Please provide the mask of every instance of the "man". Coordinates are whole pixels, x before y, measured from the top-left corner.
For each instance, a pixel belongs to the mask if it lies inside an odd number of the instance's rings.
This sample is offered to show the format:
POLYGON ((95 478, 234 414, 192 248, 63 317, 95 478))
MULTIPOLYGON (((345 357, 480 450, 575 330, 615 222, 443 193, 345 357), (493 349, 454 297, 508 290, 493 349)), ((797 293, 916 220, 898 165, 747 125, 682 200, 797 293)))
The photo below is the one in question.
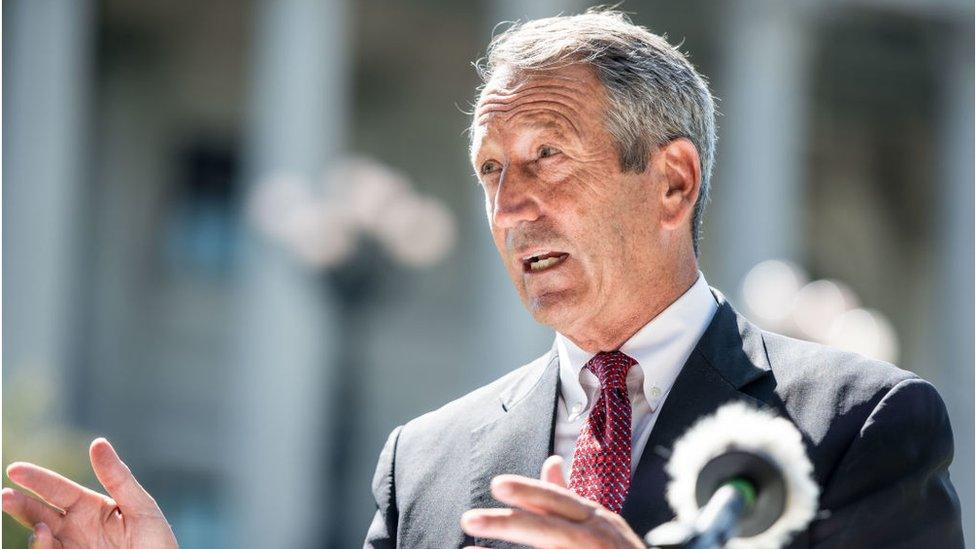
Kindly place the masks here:
POLYGON ((514 543, 544 547, 642 547, 640 536, 674 517, 665 501, 665 465, 671 445, 694 421, 733 399, 764 406, 791 420, 801 432, 821 491, 819 519, 793 539, 793 547, 963 547, 958 502, 946 472, 952 456, 952 435, 943 403, 931 384, 890 365, 762 331, 737 314, 720 294, 709 289, 697 267, 697 244, 715 148, 714 106, 705 81, 674 47, 613 11, 533 21, 507 30, 492 42, 482 71, 485 82, 472 121, 471 159, 486 196, 487 215, 496 247, 523 301, 538 322, 554 327, 557 339, 549 353, 497 381, 392 431, 379 460, 373 485, 378 510, 366 538, 366 547, 504 546, 514 543))
MULTIPOLYGON (((486 195, 487 214, 495 244, 521 298, 536 319, 558 332, 552 349, 537 360, 484 387, 394 430, 380 457, 372 487, 378 509, 367 534, 366 547, 431 547, 532 545, 542 547, 643 547, 640 536, 673 516, 664 499, 666 458, 673 443, 696 419, 735 399, 768 408, 792 421, 801 432, 821 490, 820 513, 809 529, 793 538, 793 547, 962 547, 958 502, 946 472, 952 456, 952 436, 944 405, 931 384, 890 365, 761 331, 735 312, 721 294, 709 288, 697 266, 698 237, 715 149, 714 106, 705 81, 675 48, 616 13, 607 10, 534 21, 508 30, 493 41, 483 70, 484 82, 472 123, 471 158, 486 195)), ((91 492, 50 471, 26 463, 8 468, 10 478, 65 512, 60 514, 16 491, 3 490, 3 509, 36 531, 38 548, 109 543, 116 546, 171 547, 176 543, 160 511, 103 439, 92 445, 92 465, 111 498, 91 492)))

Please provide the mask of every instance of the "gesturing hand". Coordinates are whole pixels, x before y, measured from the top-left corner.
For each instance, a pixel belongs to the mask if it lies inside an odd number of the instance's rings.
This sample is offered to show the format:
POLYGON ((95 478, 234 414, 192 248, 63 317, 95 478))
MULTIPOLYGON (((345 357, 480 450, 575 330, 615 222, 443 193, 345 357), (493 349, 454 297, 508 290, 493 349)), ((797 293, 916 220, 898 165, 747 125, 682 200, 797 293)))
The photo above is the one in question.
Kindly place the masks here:
POLYGON ((644 544, 620 515, 611 512, 598 504, 581 497, 568 489, 562 474, 562 457, 550 456, 544 463, 540 480, 514 475, 498 475, 491 482, 492 496, 515 509, 473 509, 465 512, 461 520, 462 527, 469 535, 502 540, 543 548, 591 547, 596 548, 645 548, 644 544))
POLYGON ((71 548, 129 548, 170 549, 178 546, 175 536, 155 501, 140 485, 106 439, 100 438, 91 443, 90 458, 95 475, 111 497, 90 490, 50 470, 28 463, 13 463, 7 469, 7 475, 13 482, 39 496, 44 502, 12 489, 4 488, 2 492, 2 509, 28 528, 33 529, 35 542, 31 546, 36 549, 71 548))

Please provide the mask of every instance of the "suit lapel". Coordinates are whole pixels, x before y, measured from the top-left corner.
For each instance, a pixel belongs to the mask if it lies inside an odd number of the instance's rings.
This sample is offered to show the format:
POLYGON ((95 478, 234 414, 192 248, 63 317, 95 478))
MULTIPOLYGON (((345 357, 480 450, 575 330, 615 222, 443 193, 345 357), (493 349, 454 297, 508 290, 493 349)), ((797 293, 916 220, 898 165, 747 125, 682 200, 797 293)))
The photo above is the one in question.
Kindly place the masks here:
MULTIPOLYGON (((770 373, 762 338, 757 328, 735 312, 721 293, 713 289, 718 310, 678 376, 662 408, 637 467, 621 515, 641 537, 652 528, 674 518, 664 496, 668 479, 664 469, 675 441, 697 420, 731 400, 742 400, 761 405, 759 401, 739 390, 770 373)), ((490 481, 496 475, 508 473, 537 478, 544 460, 553 452, 553 432, 558 392, 558 354, 553 350, 529 365, 526 373, 501 395, 496 416, 471 432, 471 502, 469 508, 503 507, 490 495, 490 481)), ((461 545, 477 545, 487 547, 519 547, 508 543, 465 536, 461 545)))
MULTIPOLYGON (((543 462, 552 452, 555 405, 557 401, 558 362, 556 353, 554 349, 528 366, 526 375, 501 394, 498 411, 500 415, 472 431, 470 460, 471 480, 471 503, 469 508, 481 508, 504 507, 490 495, 490 480, 500 474, 516 474, 534 478, 539 476, 543 462)), ((515 547, 510 544, 493 540, 478 539, 472 540, 466 536, 463 543, 489 547, 515 547)))
POLYGON ((713 290, 719 308, 678 376, 662 408, 634 474, 628 498, 620 514, 641 537, 655 526, 672 519, 674 515, 665 500, 665 490, 668 479, 664 469, 675 441, 700 418, 713 412, 723 404, 733 400, 745 400, 755 404, 762 404, 752 397, 740 391, 743 387, 767 374, 769 369, 761 336, 757 329, 736 313, 719 292, 713 290))

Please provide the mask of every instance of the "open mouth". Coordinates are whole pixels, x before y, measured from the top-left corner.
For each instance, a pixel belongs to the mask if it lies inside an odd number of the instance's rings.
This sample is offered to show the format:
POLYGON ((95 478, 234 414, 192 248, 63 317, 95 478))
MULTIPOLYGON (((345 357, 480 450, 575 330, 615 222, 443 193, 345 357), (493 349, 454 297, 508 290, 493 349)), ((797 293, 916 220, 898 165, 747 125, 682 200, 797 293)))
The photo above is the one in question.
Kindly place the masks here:
POLYGON ((568 253, 544 251, 524 258, 522 260, 524 272, 538 272, 552 268, 561 263, 570 255, 568 253))

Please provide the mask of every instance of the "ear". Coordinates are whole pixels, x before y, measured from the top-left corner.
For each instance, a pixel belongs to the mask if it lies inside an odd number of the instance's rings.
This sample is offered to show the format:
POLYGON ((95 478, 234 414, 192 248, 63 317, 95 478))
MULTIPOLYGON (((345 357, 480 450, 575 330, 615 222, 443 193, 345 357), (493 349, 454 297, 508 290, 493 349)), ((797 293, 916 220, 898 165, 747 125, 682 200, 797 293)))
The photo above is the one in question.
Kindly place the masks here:
POLYGON ((664 181, 662 200, 662 211, 661 222, 665 229, 675 230, 683 226, 691 217, 700 192, 701 176, 700 159, 696 147, 689 139, 682 137, 671 141, 660 148, 658 152, 658 160, 661 164, 664 181))

